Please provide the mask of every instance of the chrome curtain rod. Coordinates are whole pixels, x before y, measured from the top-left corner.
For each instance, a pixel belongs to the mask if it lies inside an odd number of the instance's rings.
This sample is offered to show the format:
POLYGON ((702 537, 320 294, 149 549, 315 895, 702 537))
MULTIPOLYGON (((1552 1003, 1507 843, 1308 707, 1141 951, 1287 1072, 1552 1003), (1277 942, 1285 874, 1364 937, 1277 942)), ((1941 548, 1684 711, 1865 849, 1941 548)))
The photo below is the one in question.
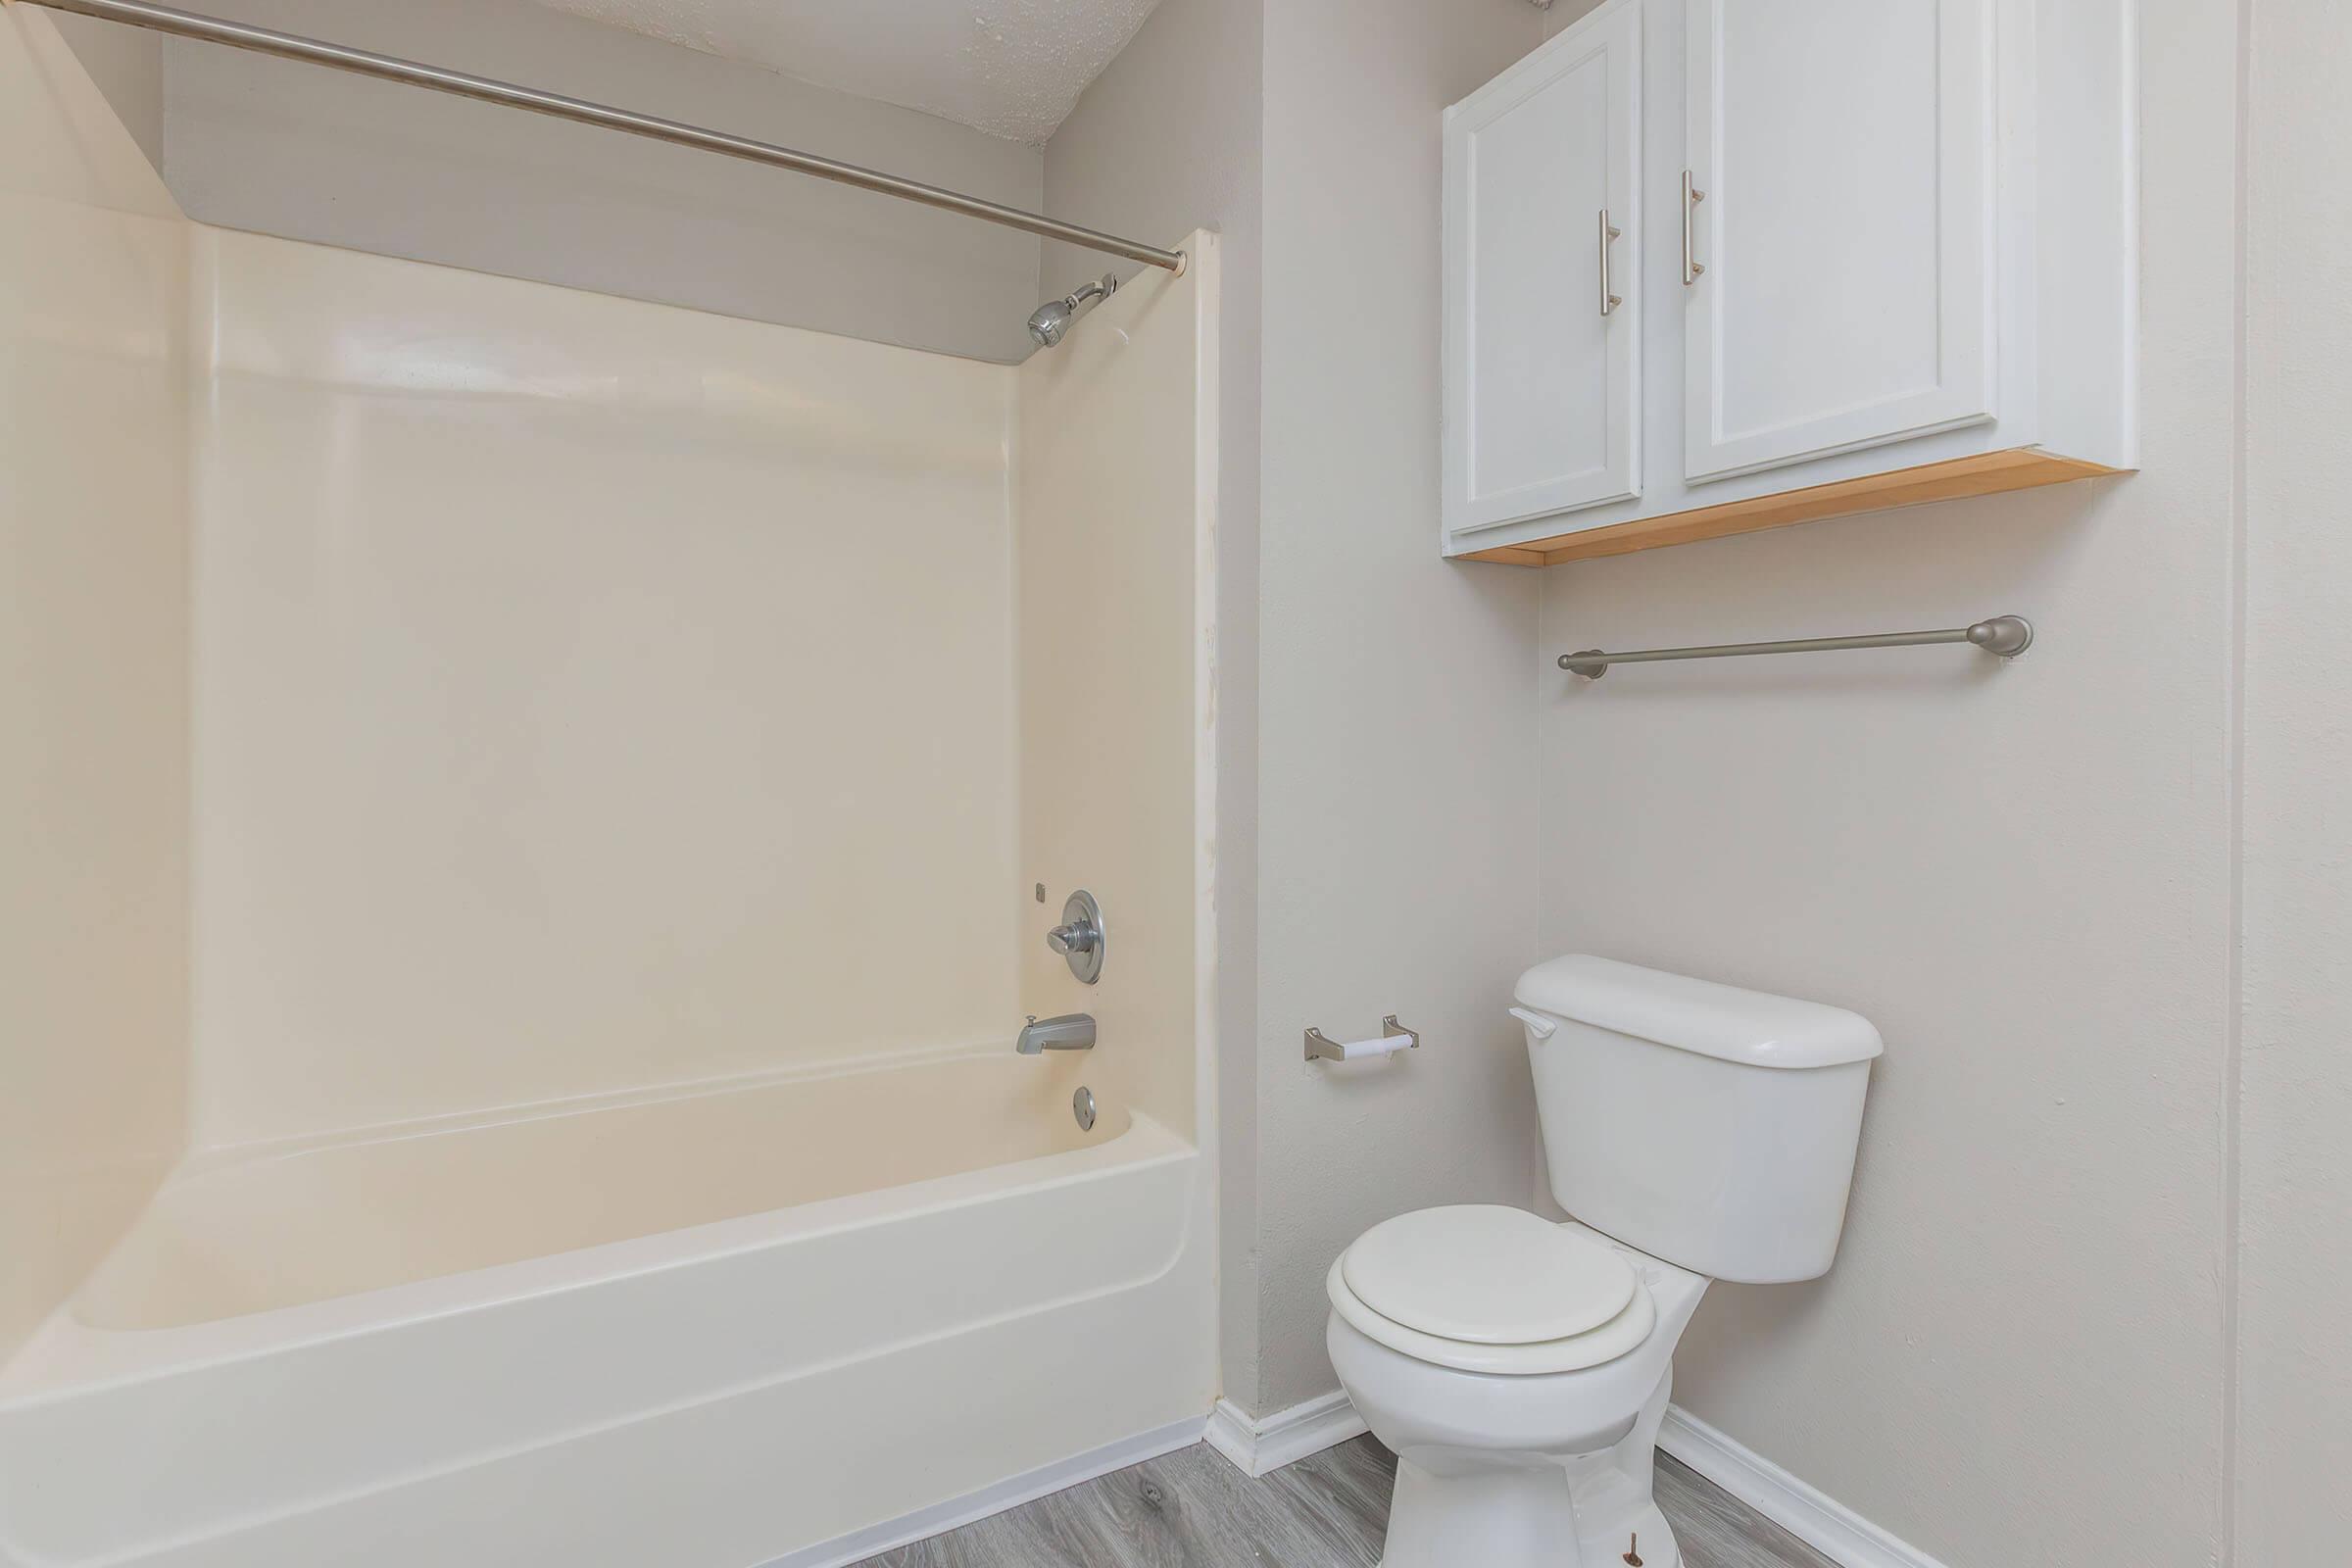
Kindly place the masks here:
POLYGON ((776 167, 974 218, 1182 273, 1185 255, 943 188, 745 137, 424 64, 135 0, 22 0, 52 9, 416 86, 776 167))
POLYGON ((1590 679, 1599 679, 1613 663, 1625 663, 1967 643, 2005 660, 2026 652, 2034 638, 2032 624, 2021 616, 2000 615, 1963 628, 1611 653, 1592 649, 1559 657, 1558 667, 1590 679))

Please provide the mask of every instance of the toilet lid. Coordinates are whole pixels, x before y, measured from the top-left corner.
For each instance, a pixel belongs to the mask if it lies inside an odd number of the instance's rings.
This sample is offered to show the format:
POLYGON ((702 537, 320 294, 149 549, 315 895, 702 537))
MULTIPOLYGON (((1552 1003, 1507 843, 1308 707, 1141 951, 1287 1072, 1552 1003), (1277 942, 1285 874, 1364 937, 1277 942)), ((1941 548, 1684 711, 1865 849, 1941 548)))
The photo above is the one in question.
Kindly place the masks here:
POLYGON ((1357 1300, 1392 1322, 1442 1340, 1493 1346, 1527 1346, 1583 1335, 1622 1315, 1639 1288, 1635 1271, 1620 1252, 1527 1211, 1500 1205, 1460 1205, 1409 1212, 1372 1227, 1350 1247, 1340 1262, 1341 1276, 1357 1300))
POLYGON ((1387 1318, 1364 1304, 1346 1284, 1340 1260, 1335 1260, 1326 1277, 1327 1295, 1335 1314, 1330 1333, 1336 1336, 1348 1330, 1409 1358, 1440 1367, 1492 1375, 1526 1376, 1575 1372, 1615 1361, 1648 1343, 1659 1318, 1656 1306, 1647 1289, 1638 1288, 1624 1312, 1598 1328, 1569 1338, 1527 1345, 1484 1345, 1427 1335, 1387 1318))

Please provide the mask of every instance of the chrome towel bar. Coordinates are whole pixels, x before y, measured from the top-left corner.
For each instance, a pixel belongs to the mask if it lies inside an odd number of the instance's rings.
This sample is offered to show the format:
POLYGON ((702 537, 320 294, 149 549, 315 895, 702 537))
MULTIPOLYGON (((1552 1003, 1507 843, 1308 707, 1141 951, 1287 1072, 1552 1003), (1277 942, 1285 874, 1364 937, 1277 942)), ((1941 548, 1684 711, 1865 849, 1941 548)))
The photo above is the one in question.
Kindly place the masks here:
POLYGON ((1598 680, 1613 663, 1624 663, 1966 643, 2003 659, 2015 658, 2031 647, 2034 633, 2030 621, 2015 615, 2000 615, 1962 628, 1611 653, 1593 649, 1559 656, 1558 667, 1589 679, 1598 680))

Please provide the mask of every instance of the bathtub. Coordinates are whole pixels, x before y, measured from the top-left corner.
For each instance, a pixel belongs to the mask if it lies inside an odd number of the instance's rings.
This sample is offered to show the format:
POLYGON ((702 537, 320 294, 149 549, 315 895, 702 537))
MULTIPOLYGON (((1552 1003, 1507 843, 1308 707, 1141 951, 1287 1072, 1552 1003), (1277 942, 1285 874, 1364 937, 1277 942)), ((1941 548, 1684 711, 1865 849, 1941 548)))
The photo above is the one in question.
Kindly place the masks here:
POLYGON ((0 1559, 20 1568, 139 1563, 181 1568, 563 1564, 566 1568, 819 1568, 1195 1439, 1215 1392, 1205 1180, 1197 1149, 1147 1116, 1105 1103, 1091 1134, 1076 1126, 1068 1097, 1085 1064, 1041 1063, 1000 1050, 602 1100, 199 1157, 175 1175, 78 1296, 0 1374, 0 1559))

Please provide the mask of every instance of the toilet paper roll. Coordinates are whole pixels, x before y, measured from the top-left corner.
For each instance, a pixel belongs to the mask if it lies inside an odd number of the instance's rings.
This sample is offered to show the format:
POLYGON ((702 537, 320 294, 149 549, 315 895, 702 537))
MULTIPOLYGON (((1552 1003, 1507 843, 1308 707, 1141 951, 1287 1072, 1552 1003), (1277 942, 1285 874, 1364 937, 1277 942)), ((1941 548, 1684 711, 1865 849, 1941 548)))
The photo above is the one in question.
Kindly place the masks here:
POLYGON ((1350 1061, 1392 1054, 1411 1047, 1414 1041, 1410 1035, 1396 1036, 1342 1043, 1339 1048, 1342 1061, 1350 1061))

